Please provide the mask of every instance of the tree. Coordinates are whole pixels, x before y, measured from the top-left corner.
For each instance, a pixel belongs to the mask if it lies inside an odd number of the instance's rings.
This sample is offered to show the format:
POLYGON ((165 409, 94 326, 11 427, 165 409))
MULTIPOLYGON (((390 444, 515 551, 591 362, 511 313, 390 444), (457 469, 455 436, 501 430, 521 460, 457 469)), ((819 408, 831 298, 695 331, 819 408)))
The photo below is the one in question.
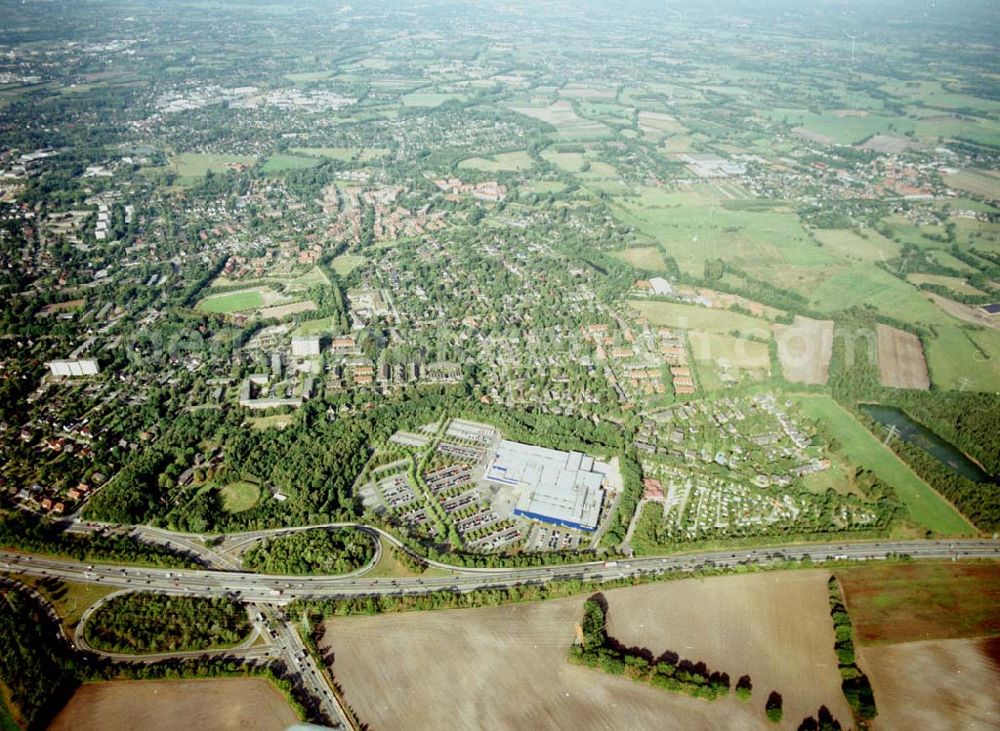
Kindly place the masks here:
POLYGON ((779 723, 783 715, 783 699, 781 695, 773 690, 768 697, 765 706, 765 712, 769 720, 775 723, 779 723))

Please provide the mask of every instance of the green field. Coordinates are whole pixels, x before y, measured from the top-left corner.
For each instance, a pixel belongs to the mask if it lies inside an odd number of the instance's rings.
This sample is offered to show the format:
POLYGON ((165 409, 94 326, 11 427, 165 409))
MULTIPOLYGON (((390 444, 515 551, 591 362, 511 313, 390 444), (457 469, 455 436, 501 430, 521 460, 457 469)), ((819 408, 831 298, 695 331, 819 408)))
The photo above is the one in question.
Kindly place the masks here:
POLYGON ((1000 177, 988 171, 970 169, 951 175, 947 175, 943 178, 948 186, 994 200, 1000 200, 1000 177))
POLYGON ((540 154, 545 160, 552 163, 565 172, 575 173, 579 172, 586 161, 585 157, 582 153, 576 152, 562 152, 552 149, 546 149, 540 154))
POLYGON ((637 268, 652 271, 666 271, 666 265, 661 254, 656 247, 636 247, 614 252, 611 254, 620 259, 637 268))
POLYGON ((825 424, 839 442, 852 463, 870 470, 895 489, 901 501, 907 508, 913 521, 923 527, 944 535, 971 535, 975 532, 969 523, 952 507, 924 482, 847 411, 828 396, 798 396, 798 400, 807 416, 825 424))
POLYGON ((284 78, 296 84, 303 84, 327 79, 333 75, 334 71, 317 71, 315 72, 301 72, 284 74, 284 78))
POLYGON ((1000 387, 1000 331, 968 328, 957 326, 941 326, 936 328, 936 337, 927 341, 926 355, 930 377, 935 387, 946 389, 997 391, 1000 387))
POLYGON ((252 417, 246 420, 253 430, 262 431, 269 429, 283 429, 294 422, 294 415, 290 414, 276 414, 268 416, 252 417))
POLYGON ((529 169, 534 165, 534 161, 526 151, 517 151, 493 155, 489 158, 477 157, 469 158, 459 163, 459 168, 478 170, 484 172, 491 172, 506 171, 515 172, 529 169))
POLYGON ((858 143, 876 134, 900 134, 916 129, 916 121, 903 117, 889 117, 872 114, 864 116, 840 116, 830 112, 819 114, 801 109, 777 109, 768 111, 763 114, 774 121, 788 124, 794 127, 801 128, 821 139, 830 143, 846 145, 858 143))
POLYGON ((915 284, 933 284, 942 286, 956 293, 972 295, 984 295, 986 293, 972 286, 964 278, 941 275, 917 273, 907 275, 907 280, 915 284))
POLYGON ((744 370, 770 371, 770 358, 768 344, 718 333, 704 332, 688 332, 692 355, 696 361, 729 364, 734 368, 744 370))
POLYGON ((723 258, 758 278, 807 295, 828 276, 830 268, 845 261, 809 239, 795 214, 782 209, 736 210, 725 207, 719 190, 705 186, 696 186, 685 190, 671 191, 647 187, 639 188, 639 196, 619 199, 611 207, 617 218, 663 246, 667 254, 675 259, 682 271, 699 277, 703 275, 705 260, 723 258))
POLYGON ((560 181, 534 181, 528 184, 527 188, 530 192, 542 195, 559 193, 563 191, 567 188, 566 184, 560 181))
POLYGON ((891 260, 897 256, 901 248, 899 244, 873 231, 866 231, 864 239, 853 231, 844 229, 825 229, 816 231, 815 235, 829 252, 841 257, 858 261, 868 261, 875 262, 891 260))
POLYGON ((256 505, 260 497, 260 488, 252 483, 241 481, 228 484, 220 489, 224 508, 229 513, 238 513, 249 509, 256 505))
POLYGON ((872 305, 881 312, 894 318, 912 323, 935 324, 953 324, 957 321, 929 301, 916 288, 872 264, 858 263, 828 276, 812 293, 812 304, 817 309, 826 312, 836 312, 858 305, 872 305))
POLYGON ((261 289, 250 289, 229 293, 209 296, 199 302, 196 309, 206 312, 222 314, 254 310, 264 306, 264 299, 261 289))
POLYGON ((200 179, 206 176, 209 170, 220 174, 225 172, 228 164, 254 164, 255 158, 243 155, 231 155, 187 152, 171 157, 168 165, 178 174, 178 183, 185 185, 195 184, 200 179))
POLYGON ((455 99, 459 100, 463 99, 462 95, 450 93, 422 92, 414 92, 401 97, 402 104, 406 107, 436 107, 448 101, 455 99))
POLYGON ((332 260, 331 266, 336 273, 343 277, 348 275, 367 260, 364 256, 349 254, 341 254, 332 260))
POLYGON ((337 316, 330 316, 313 320, 309 320, 301 323, 294 331, 294 336, 325 335, 335 334, 339 332, 337 316))
POLYGON ((611 131, 607 126, 599 122, 578 117, 569 101, 561 100, 545 107, 525 106, 514 106, 510 108, 516 112, 550 124, 554 127, 556 136, 564 140, 595 139, 608 136, 611 131))
POLYGON ((712 333, 729 334, 735 331, 770 338, 770 328, 766 321, 746 315, 729 311, 671 302, 631 300, 627 303, 653 325, 703 331, 712 333))
POLYGON ((310 157, 291 155, 284 155, 280 154, 269 157, 261 167, 261 172, 265 174, 271 174, 285 172, 291 170, 307 169, 315 166, 319 164, 319 160, 314 157, 310 157))
POLYGON ((351 161, 366 162, 384 157, 389 151, 385 148, 336 147, 293 147, 290 152, 310 157, 319 157, 346 162, 351 161))

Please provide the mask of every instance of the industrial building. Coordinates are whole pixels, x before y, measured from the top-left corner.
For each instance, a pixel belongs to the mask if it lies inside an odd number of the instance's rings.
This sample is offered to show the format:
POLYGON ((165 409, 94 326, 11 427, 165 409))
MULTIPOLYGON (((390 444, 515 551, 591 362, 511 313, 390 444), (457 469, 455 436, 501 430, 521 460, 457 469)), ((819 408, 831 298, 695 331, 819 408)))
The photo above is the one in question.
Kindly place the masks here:
POLYGON ((99 367, 96 359, 74 359, 72 360, 57 360, 46 363, 52 375, 58 377, 77 377, 99 375, 99 367))
POLYGON ((516 491, 515 515, 556 525, 590 532, 597 528, 604 496, 605 473, 594 459, 579 452, 568 452, 544 448, 503 440, 493 451, 493 457, 485 471, 485 479, 491 483, 513 487, 516 491))

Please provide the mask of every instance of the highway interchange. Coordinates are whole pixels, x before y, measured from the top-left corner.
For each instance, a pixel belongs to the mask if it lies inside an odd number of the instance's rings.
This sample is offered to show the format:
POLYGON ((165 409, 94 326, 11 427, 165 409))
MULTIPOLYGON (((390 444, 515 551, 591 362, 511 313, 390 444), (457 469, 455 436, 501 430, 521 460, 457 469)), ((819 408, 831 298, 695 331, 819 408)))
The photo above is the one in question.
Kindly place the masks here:
MULTIPOLYGON (((348 729, 356 725, 337 699, 337 694, 281 608, 293 600, 345 598, 355 596, 420 594, 438 591, 465 592, 569 580, 596 582, 760 564, 778 566, 808 558, 815 562, 834 560, 879 560, 903 554, 914 558, 963 560, 1000 558, 1000 541, 983 539, 846 542, 814 543, 711 551, 656 557, 635 558, 530 568, 466 568, 430 561, 439 575, 401 578, 368 578, 381 556, 381 541, 375 541, 376 551, 370 564, 350 574, 330 576, 284 576, 253 573, 241 570, 240 553, 265 537, 318 528, 357 527, 408 551, 395 537, 376 527, 341 523, 212 537, 184 534, 142 526, 127 529, 142 540, 170 547, 195 557, 209 568, 183 569, 94 564, 0 550, 0 571, 8 575, 106 585, 116 590, 115 594, 130 591, 150 591, 174 595, 202 597, 230 596, 245 602, 254 628, 253 636, 237 648, 224 651, 227 655, 248 659, 280 658, 330 720, 348 729)), ((75 532, 118 530, 118 526, 74 521, 68 529, 75 532)), ((100 602, 89 608, 77 628, 74 645, 88 651, 81 629, 100 602)), ((107 655, 113 660, 136 660, 136 656, 107 655)), ((148 662, 160 656, 137 656, 148 662)))

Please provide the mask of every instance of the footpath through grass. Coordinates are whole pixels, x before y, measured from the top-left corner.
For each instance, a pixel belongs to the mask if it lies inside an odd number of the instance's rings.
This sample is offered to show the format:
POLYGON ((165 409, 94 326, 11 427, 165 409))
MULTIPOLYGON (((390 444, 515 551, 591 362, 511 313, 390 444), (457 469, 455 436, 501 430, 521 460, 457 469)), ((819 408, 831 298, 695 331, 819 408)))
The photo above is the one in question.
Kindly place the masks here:
POLYGON ((913 521, 926 528, 944 535, 974 535, 975 531, 971 524, 886 447, 881 444, 869 431, 846 410, 828 396, 799 395, 796 399, 809 417, 824 422, 841 444, 844 451, 852 462, 870 470, 893 487, 908 510, 913 521))

